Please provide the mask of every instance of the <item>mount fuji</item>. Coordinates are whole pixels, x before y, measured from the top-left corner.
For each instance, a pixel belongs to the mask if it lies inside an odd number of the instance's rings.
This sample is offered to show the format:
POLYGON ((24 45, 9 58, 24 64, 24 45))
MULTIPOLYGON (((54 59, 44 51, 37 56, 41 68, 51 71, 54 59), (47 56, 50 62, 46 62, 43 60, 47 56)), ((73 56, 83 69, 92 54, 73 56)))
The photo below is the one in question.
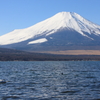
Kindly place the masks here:
POLYGON ((87 20, 78 14, 73 12, 61 12, 47 19, 32 26, 24 29, 18 29, 4 35, 0 36, 0 47, 12 48, 22 50, 39 51, 45 51, 60 50, 77 49, 100 49, 100 26, 93 23, 88 20, 87 20))

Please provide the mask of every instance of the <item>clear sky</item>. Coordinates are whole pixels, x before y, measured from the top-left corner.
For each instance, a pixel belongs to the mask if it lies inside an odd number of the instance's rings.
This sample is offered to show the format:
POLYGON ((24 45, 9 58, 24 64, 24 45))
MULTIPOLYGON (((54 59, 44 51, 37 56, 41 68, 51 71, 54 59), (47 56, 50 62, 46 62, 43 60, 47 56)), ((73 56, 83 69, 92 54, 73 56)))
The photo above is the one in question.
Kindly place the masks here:
POLYGON ((100 0, 0 0, 0 35, 2 35, 12 31, 15 29, 21 29, 29 27, 33 25, 50 17, 59 12, 65 11, 68 12, 75 12, 79 14, 85 18, 99 25, 100 25, 100 0))

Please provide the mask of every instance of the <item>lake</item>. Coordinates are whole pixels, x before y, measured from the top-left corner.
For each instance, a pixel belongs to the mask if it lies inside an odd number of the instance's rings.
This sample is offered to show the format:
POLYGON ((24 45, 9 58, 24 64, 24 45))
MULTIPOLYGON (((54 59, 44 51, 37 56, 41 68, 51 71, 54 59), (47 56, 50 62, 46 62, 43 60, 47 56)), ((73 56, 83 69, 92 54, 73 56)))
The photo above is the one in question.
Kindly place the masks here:
POLYGON ((100 98, 100 61, 14 61, 2 62, 1 60, 0 65, 0 79, 6 81, 3 83, 4 82, 0 82, 0 100, 99 100, 100 98))

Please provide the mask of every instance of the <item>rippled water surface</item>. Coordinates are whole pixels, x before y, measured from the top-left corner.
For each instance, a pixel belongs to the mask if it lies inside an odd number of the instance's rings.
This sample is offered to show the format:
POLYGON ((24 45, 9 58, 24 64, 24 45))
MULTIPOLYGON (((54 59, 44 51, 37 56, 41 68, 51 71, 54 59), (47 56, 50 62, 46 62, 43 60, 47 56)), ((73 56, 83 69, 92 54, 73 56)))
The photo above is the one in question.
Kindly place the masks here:
POLYGON ((0 62, 0 79, 4 80, 7 82, 5 83, 0 82, 0 100, 99 100, 100 98, 100 62, 98 61, 47 61, 27 62, 21 61, 23 62, 17 61, 13 62, 0 62))

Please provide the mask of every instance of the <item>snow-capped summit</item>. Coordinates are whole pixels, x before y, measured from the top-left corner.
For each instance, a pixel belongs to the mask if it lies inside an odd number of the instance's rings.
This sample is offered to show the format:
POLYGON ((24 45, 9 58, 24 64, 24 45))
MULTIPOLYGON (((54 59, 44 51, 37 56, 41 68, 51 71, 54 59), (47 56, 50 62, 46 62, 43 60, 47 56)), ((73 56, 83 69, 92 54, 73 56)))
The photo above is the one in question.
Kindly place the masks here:
MULTIPOLYGON (((73 42, 72 43, 71 39, 75 39, 77 36, 77 38, 75 41, 78 39, 78 40, 81 38, 78 38, 79 36, 80 37, 85 41, 87 40, 91 41, 96 40, 100 40, 100 39, 97 38, 100 38, 100 26, 93 23, 87 20, 78 14, 73 12, 60 12, 53 16, 32 26, 24 29, 18 29, 6 34, 2 36, 0 36, 0 45, 5 45, 18 44, 24 42, 24 45, 26 42, 26 45, 39 44, 45 43, 49 44, 50 42, 52 45, 51 41, 56 42, 60 39, 62 41, 66 36, 65 42, 67 40, 66 45, 75 43, 73 42), (59 38, 58 40, 58 32, 60 36, 63 37, 63 34, 61 33, 65 33, 64 35, 65 37, 63 38, 59 38), (70 37, 70 41, 69 40, 70 37), (72 37, 74 38, 71 38, 72 37), (57 38, 57 41, 56 40, 57 38)), ((81 44, 84 44, 82 41, 81 44)))

